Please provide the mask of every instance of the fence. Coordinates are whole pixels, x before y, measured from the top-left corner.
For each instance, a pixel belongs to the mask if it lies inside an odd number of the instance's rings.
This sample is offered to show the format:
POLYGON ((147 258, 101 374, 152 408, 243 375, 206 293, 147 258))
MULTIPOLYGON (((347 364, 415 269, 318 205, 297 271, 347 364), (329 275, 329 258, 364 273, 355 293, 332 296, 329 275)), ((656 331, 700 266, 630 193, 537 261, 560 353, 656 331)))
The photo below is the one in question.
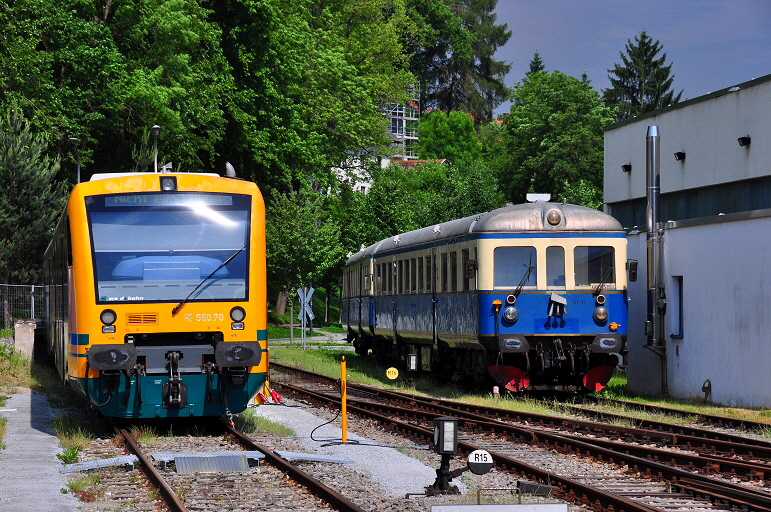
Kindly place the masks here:
POLYGON ((13 329, 15 321, 20 320, 33 320, 37 317, 41 317, 44 311, 43 286, 23 285, 16 285, 0 284, 0 329, 13 329))

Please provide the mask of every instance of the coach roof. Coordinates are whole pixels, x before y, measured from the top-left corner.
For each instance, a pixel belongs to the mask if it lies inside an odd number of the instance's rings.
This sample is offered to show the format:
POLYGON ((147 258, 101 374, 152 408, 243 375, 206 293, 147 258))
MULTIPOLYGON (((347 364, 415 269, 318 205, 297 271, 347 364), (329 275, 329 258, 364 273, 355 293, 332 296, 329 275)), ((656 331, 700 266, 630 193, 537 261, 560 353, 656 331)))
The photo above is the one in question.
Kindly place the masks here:
POLYGON ((346 263, 350 264, 378 253, 465 236, 483 233, 515 233, 574 232, 621 232, 623 228, 619 222, 608 214, 590 208, 570 204, 537 202, 506 206, 492 211, 434 225, 394 236, 380 241, 351 256, 346 263))

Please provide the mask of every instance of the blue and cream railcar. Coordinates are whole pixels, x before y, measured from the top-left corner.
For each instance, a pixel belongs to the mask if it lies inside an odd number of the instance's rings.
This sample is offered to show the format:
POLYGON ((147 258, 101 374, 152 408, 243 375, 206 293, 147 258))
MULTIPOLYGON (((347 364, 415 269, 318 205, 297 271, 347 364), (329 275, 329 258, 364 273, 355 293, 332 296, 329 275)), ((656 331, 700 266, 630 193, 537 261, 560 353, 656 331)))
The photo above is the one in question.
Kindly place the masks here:
POLYGON ((350 257, 344 268, 342 318, 358 354, 372 352, 375 357, 406 370, 428 371, 457 378, 467 378, 482 384, 492 380, 515 392, 529 389, 588 390, 597 391, 606 385, 625 350, 627 314, 626 235, 619 223, 607 214, 580 206, 557 203, 525 203, 417 230, 380 241, 350 257))
POLYGON ((132 173, 99 175, 74 187, 45 255, 46 299, 46 325, 48 348, 63 381, 107 416, 130 418, 217 416, 241 412, 265 382, 267 371, 267 329, 264 201, 255 183, 211 174, 132 173))

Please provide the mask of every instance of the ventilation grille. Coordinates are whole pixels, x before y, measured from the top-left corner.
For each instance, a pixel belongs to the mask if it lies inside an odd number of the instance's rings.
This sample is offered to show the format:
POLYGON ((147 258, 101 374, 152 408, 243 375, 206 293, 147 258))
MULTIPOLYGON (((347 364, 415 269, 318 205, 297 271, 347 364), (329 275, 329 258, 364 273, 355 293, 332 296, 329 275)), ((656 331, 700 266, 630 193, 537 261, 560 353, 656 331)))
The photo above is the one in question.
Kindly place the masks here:
POLYGON ((158 325, 158 313, 130 313, 126 315, 126 325, 158 325))

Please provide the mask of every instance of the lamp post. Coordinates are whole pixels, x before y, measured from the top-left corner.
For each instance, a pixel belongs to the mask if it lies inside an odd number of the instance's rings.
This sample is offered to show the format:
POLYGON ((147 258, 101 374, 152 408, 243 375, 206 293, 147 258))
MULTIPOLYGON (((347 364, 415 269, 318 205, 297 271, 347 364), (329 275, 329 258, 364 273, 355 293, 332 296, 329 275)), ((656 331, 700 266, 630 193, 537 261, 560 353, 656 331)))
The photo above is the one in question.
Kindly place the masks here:
POLYGON ((80 183, 80 169, 79 146, 79 139, 75 137, 70 137, 69 140, 74 143, 76 152, 77 172, 77 179, 76 183, 80 183))
POLYGON ((160 129, 160 125, 155 125, 152 127, 152 131, 154 138, 154 172, 157 173, 158 171, 158 156, 157 141, 160 129))

